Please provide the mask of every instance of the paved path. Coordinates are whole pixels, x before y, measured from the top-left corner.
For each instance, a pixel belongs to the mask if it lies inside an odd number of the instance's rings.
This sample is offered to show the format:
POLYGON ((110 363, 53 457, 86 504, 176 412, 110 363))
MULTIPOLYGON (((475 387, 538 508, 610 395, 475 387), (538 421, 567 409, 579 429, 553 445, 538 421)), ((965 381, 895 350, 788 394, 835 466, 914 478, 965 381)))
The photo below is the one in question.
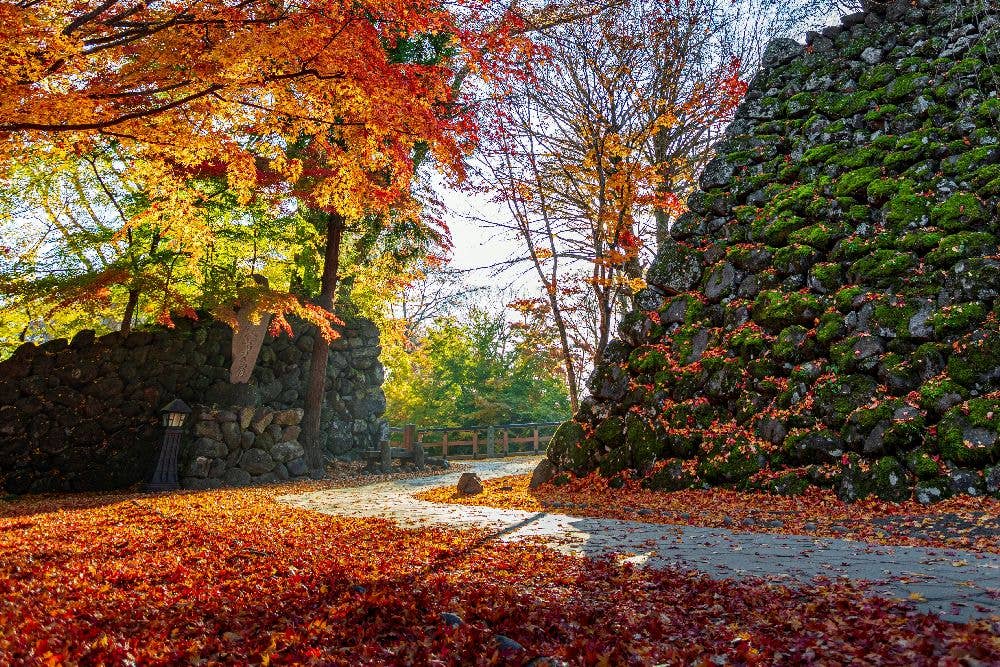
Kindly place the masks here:
MULTIPOLYGON (((390 518, 406 528, 434 524, 458 528, 469 526, 494 530, 498 539, 513 540, 539 535, 560 551, 596 557, 616 554, 649 567, 677 566, 699 570, 716 578, 760 576, 790 583, 807 582, 818 576, 869 581, 877 593, 899 599, 924 598, 915 602, 920 609, 941 614, 946 619, 959 621, 1000 614, 1000 556, 947 549, 877 546, 847 540, 764 533, 738 533, 723 529, 575 517, 559 514, 432 503, 415 499, 412 495, 425 489, 457 482, 458 472, 435 477, 392 481, 355 488, 327 490, 281 497, 280 501, 293 506, 335 515, 390 518)), ((474 462, 473 468, 483 478, 530 472, 538 458, 474 462)))

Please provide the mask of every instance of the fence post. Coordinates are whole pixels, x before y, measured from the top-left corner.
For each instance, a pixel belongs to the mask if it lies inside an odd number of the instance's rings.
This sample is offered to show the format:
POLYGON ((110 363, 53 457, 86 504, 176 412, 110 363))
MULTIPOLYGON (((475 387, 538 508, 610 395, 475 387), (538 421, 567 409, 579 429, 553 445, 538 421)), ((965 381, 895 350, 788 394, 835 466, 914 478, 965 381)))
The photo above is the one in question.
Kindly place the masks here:
POLYGON ((510 452, 509 433, 509 429, 505 428, 503 435, 503 457, 509 456, 510 452))
POLYGON ((536 425, 533 430, 533 451, 537 454, 539 450, 539 429, 536 425))
POLYGON ((472 458, 477 460, 479 452, 479 444, 478 429, 472 432, 472 458))
POLYGON ((391 471, 391 443, 387 440, 385 440, 380 443, 381 467, 381 472, 388 475, 391 471))
POLYGON ((491 425, 487 427, 487 458, 493 458, 496 456, 496 434, 495 427, 491 425))

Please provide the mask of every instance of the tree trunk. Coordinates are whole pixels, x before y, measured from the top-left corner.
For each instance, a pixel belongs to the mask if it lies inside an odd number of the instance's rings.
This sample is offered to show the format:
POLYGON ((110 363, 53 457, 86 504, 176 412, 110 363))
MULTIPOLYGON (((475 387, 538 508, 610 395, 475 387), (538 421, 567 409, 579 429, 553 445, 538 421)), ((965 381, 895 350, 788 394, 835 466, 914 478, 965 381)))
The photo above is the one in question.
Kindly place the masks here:
POLYGON ((555 298, 549 298, 553 308, 553 316, 559 335, 567 377, 568 388, 571 407, 571 412, 575 414, 578 410, 579 404, 579 388, 565 324, 555 298))
POLYGON ((140 293, 138 289, 133 288, 129 290, 127 303, 125 309, 120 328, 121 332, 126 334, 130 332, 132 327, 140 293))
MULTIPOLYGON (((659 167, 661 182, 657 189, 661 193, 670 191, 670 184, 668 178, 669 138, 666 129, 660 129, 655 134, 653 138, 654 158, 655 162, 659 167)), ((671 244, 672 240, 670 232, 670 215, 665 211, 655 207, 654 211, 657 253, 671 244)))
MULTIPOLYGON (((317 329, 313 346, 304 405, 303 430, 303 441, 306 461, 314 477, 323 475, 323 461, 320 429, 321 415, 326 390, 326 372, 329 356, 329 345, 317 329)), ((320 294, 316 304, 328 311, 333 312, 338 277, 341 241, 344 228, 344 218, 339 214, 329 214, 327 220, 327 238, 320 294)))

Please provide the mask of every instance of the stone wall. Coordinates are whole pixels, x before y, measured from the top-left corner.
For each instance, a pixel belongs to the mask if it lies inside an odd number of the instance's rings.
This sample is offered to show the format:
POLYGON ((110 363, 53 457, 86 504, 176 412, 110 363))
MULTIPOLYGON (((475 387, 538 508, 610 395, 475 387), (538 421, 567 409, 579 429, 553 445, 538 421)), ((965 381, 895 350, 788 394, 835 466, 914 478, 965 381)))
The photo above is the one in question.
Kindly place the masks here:
POLYGON ((198 409, 194 418, 194 442, 182 449, 180 460, 181 485, 185 488, 202 489, 268 483, 293 479, 309 479, 309 471, 304 455, 304 449, 298 441, 303 410, 296 408, 277 411, 265 408, 235 408, 231 409, 198 409))
MULTIPOLYGON (((176 328, 114 333, 96 339, 92 331, 81 331, 70 341, 58 339, 40 345, 26 344, 0 364, 0 488, 12 493, 73 490, 99 490, 125 487, 146 479, 152 471, 161 436, 157 410, 176 396, 191 405, 224 406, 232 405, 232 389, 228 381, 232 330, 219 322, 178 319, 176 328)), ((353 319, 342 330, 342 337, 333 343, 327 373, 327 393, 322 418, 323 445, 330 456, 377 446, 385 404, 377 327, 366 319, 353 319)), ((251 381, 258 404, 277 411, 302 407, 313 339, 304 326, 293 325, 296 335, 266 339, 251 381)))
POLYGON ((626 315, 590 382, 591 397, 553 439, 548 454, 557 467, 584 473, 597 468, 610 477, 631 468, 652 488, 674 489, 697 485, 722 485, 793 493, 811 484, 833 487, 847 501, 873 493, 887 500, 938 500, 954 493, 1000 493, 1000 109, 1000 10, 994 1, 867 2, 868 9, 808 37, 805 45, 785 38, 767 45, 763 64, 683 215, 672 225, 673 242, 659 249, 633 313, 626 315))

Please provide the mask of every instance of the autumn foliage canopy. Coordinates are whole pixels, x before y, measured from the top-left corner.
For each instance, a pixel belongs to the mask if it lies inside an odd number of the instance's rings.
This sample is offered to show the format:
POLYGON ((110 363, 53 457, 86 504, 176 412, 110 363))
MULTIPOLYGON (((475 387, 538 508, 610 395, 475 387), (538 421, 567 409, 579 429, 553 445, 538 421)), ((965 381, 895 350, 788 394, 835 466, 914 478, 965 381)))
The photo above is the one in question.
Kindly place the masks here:
MULTIPOLYGON (((139 227, 155 228, 154 250, 196 260, 214 240, 201 212, 212 193, 191 184, 201 178, 222 182, 237 206, 295 200, 305 207, 354 219, 387 213, 416 216, 411 191, 416 156, 431 158, 446 174, 462 176, 462 158, 476 142, 476 128, 461 92, 460 80, 472 73, 501 76, 509 71, 508 61, 528 42, 514 35, 522 23, 483 1, 454 6, 434 0, 381 0, 346 3, 311 0, 295 3, 164 0, 27 1, 0 4, 0 179, 29 156, 41 157, 49 164, 101 155, 115 167, 120 179, 142 192, 149 205, 129 212, 117 238, 139 227)), ((321 321, 323 317, 272 291, 265 299, 271 307, 321 321)), ((110 272, 87 286, 91 297, 128 280, 130 276, 110 272)))

